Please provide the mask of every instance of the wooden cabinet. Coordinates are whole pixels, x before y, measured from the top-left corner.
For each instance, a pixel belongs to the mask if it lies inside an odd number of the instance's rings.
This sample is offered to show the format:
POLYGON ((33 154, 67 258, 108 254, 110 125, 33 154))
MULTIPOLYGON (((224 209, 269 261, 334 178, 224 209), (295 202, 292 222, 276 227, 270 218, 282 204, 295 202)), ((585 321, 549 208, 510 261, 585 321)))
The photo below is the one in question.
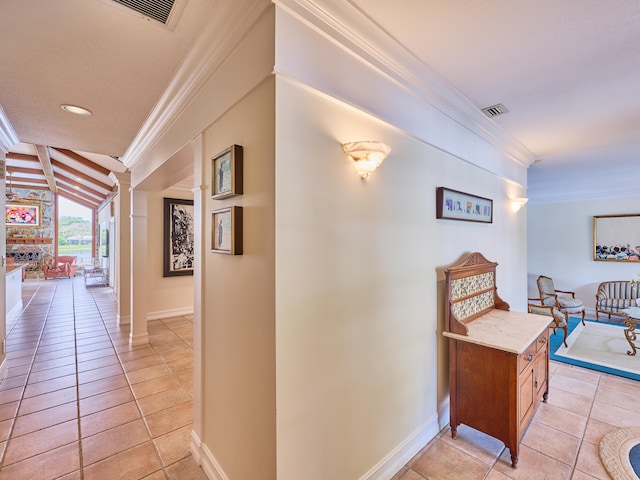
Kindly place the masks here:
POLYGON ((450 374, 450 426, 454 438, 461 423, 501 440, 510 451, 512 466, 517 466, 520 441, 541 399, 545 401, 548 395, 549 341, 549 317, 508 310, 508 305, 497 296, 494 280, 496 264, 481 257, 473 260, 470 268, 469 264, 447 270, 447 302, 449 310, 446 315, 444 335, 449 338, 450 354, 449 362, 450 374), (482 308, 475 306, 479 301, 482 308))

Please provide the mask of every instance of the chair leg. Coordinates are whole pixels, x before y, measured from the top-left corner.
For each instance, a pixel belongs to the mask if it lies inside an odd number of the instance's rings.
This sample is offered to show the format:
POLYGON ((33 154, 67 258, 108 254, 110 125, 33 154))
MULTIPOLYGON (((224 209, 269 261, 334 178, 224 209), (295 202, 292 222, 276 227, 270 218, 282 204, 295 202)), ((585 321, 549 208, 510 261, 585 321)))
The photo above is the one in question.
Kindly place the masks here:
POLYGON ((563 340, 565 348, 566 347, 568 347, 567 343, 568 327, 569 326, 564 326, 563 328, 564 332, 564 336, 563 340))
POLYGON ((586 326, 585 321, 585 311, 584 309, 581 313, 581 317, 582 325, 585 326, 586 326))

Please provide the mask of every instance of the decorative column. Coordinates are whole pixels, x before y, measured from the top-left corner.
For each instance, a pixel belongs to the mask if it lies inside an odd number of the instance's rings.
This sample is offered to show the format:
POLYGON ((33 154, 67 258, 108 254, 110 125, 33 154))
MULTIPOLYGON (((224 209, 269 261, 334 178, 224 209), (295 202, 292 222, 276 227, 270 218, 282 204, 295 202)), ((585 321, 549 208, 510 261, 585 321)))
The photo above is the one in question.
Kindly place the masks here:
POLYGON ((148 253, 147 200, 147 192, 134 189, 130 189, 131 199, 131 294, 130 299, 131 303, 130 342, 131 346, 149 343, 147 327, 147 314, 148 304, 147 295, 149 271, 147 257, 148 253))
POLYGON ((194 287, 193 344, 194 353, 193 362, 194 372, 193 397, 194 403, 192 439, 190 449, 197 464, 201 464, 201 451, 203 428, 202 362, 203 358, 203 339, 202 330, 203 306, 206 295, 203 270, 206 260, 205 255, 207 251, 204 247, 206 243, 206 212, 207 190, 205 171, 203 159, 203 138, 200 134, 193 142, 194 168, 194 186, 193 192, 194 208, 194 276, 193 283, 194 287))
POLYGON ((117 184, 118 192, 113 201, 114 208, 113 212, 115 232, 111 232, 114 237, 114 270, 113 274, 114 290, 117 300, 117 319, 118 325, 129 325, 131 306, 130 302, 131 286, 131 234, 130 211, 131 205, 130 194, 131 174, 111 172, 108 176, 117 184))
MULTIPOLYGON (((5 306, 6 296, 6 226, 0 229, 0 297, 2 300, 0 310, 0 378, 3 378, 6 367, 6 310, 5 306)), ((0 210, 5 210, 6 202, 6 153, 0 148, 0 210)))

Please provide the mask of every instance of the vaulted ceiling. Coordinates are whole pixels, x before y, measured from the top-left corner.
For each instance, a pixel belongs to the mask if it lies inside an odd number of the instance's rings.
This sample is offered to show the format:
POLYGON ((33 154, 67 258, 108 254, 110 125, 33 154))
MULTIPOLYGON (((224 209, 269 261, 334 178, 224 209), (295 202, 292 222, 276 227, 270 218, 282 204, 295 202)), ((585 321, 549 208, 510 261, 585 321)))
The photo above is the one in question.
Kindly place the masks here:
MULTIPOLYGON (((640 27, 640 3, 636 0, 605 2, 598 0, 402 0, 315 0, 313 8, 366 24, 370 31, 400 45, 469 99, 479 109, 501 103, 509 110, 491 120, 528 149, 539 162, 530 168, 564 172, 569 168, 595 176, 603 164, 614 165, 618 171, 636 170, 640 142, 640 27)), ((204 26, 216 20, 231 29, 236 18, 256 4, 270 4, 270 0, 177 0, 166 25, 111 0, 2 0, 0 20, 0 108, 0 144, 11 144, 7 165, 14 185, 20 184, 53 188, 46 172, 53 176, 55 187, 66 195, 81 191, 83 201, 92 204, 105 198, 112 185, 104 170, 125 171, 129 149, 181 68, 204 26), (90 116, 75 116, 60 109, 61 104, 81 105, 94 113, 90 116)), ((291 3, 298 0, 275 0, 276 5, 291 3)), ((167 0, 138 1, 153 4, 167 0)))

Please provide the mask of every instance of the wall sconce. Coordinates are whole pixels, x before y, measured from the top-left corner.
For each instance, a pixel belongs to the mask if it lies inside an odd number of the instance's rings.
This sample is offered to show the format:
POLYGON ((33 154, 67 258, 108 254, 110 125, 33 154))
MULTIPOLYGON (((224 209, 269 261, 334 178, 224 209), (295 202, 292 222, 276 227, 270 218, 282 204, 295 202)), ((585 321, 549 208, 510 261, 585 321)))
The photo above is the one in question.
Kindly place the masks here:
POLYGON ((362 179, 367 179, 387 157, 391 150, 389 146, 381 142, 369 141, 362 141, 358 142, 353 142, 342 144, 343 150, 353 162, 356 171, 362 179))
POLYGON ((514 213, 518 212, 528 201, 528 198, 512 198, 510 200, 512 212, 514 213))

